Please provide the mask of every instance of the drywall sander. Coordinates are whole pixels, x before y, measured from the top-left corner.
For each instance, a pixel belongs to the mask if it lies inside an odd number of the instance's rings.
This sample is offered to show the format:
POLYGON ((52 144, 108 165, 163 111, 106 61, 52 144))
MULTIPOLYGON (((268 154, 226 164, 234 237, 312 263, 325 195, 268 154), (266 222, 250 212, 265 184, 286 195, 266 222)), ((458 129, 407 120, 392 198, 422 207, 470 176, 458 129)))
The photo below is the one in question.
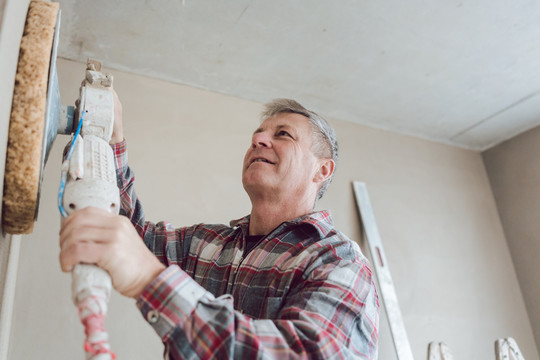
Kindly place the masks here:
MULTIPOLYGON (((67 121, 58 121, 74 132, 71 142, 67 147, 62 165, 61 182, 58 197, 59 210, 63 218, 76 211, 90 206, 102 209, 116 215, 119 211, 119 190, 117 186, 113 151, 109 144, 112 135, 114 122, 114 103, 112 89, 112 76, 101 72, 101 63, 90 59, 87 63, 86 73, 80 89, 80 94, 75 106, 73 126, 70 125, 70 111, 59 110, 62 117, 65 113, 67 121)), ((74 303, 78 307, 80 319, 85 328, 86 339, 84 347, 87 359, 105 360, 114 358, 108 343, 108 336, 103 324, 112 287, 111 280, 107 272, 94 265, 79 264, 75 266, 72 272, 72 295, 74 303)))
MULTIPOLYGON (((7 146, 2 205, 2 228, 4 232, 15 234, 31 234, 38 213, 40 192, 44 167, 57 134, 71 135, 72 138, 62 164, 62 177, 58 197, 58 204, 61 215, 65 217, 77 210, 89 206, 97 207, 115 214, 119 212, 119 193, 116 183, 113 151, 109 145, 114 123, 114 105, 111 76, 101 72, 101 62, 89 59, 75 107, 61 105, 56 64, 61 12, 58 3, 43 1, 30 2, 21 43, 14 87, 7 146)), ((107 334, 102 326, 111 290, 111 280, 106 272, 93 265, 77 265, 73 271, 72 296, 87 334, 84 346, 88 359, 102 360, 114 358, 114 354, 109 350, 107 334)))
POLYGON ((94 60, 88 60, 86 73, 75 106, 61 105, 56 62, 61 13, 58 4, 44 1, 32 1, 30 3, 20 48, 19 58, 15 80, 7 145, 2 204, 2 231, 12 234, 28 234, 32 232, 38 213, 43 171, 53 144, 57 134, 72 135, 78 127, 82 114, 87 120, 80 130, 81 139, 89 135, 88 147, 83 146, 84 139, 80 141, 76 148, 70 166, 70 174, 64 198, 69 204, 58 203, 69 213, 78 208, 90 205, 100 207, 104 197, 115 200, 108 202, 107 209, 118 212, 118 204, 116 182, 111 180, 110 174, 114 175, 114 165, 111 161, 112 150, 108 149, 108 142, 112 133, 114 118, 113 100, 111 92, 113 79, 110 75, 101 73, 101 64, 94 60), (89 153, 84 156, 84 151, 93 151, 92 160, 84 178, 82 164, 80 160, 84 157, 90 160, 89 153), (77 179, 84 179, 87 184, 74 186, 70 183, 77 179), (83 192, 74 199, 74 188, 83 192), (76 167, 79 171, 80 177, 74 177, 76 167))
POLYGON ((73 135, 77 131, 78 138, 74 143, 72 158, 64 166, 69 166, 69 175, 63 196, 63 202, 59 202, 60 211, 64 217, 75 210, 88 206, 95 206, 117 213, 119 204, 112 153, 108 143, 112 134, 114 119, 114 105, 112 93, 112 75, 101 73, 101 62, 89 58, 84 79, 75 106, 61 105, 56 63, 60 18, 60 11, 57 3, 42 1, 31 1, 22 40, 14 88, 6 157, 2 211, 2 228, 4 232, 15 234, 26 234, 31 233, 38 214, 40 194, 44 167, 57 134, 73 135))

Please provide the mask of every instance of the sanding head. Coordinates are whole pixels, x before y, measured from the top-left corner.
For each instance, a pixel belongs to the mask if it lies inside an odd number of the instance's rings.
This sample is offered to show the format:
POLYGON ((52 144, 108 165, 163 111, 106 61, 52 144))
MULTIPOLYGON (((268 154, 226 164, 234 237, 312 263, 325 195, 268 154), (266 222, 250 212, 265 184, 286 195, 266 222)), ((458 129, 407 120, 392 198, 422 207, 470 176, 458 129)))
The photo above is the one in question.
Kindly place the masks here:
POLYGON ((31 1, 29 8, 21 43, 14 89, 10 121, 4 178, 4 188, 2 206, 2 227, 5 232, 13 234, 24 234, 32 232, 39 196, 40 176, 42 161, 49 68, 55 30, 60 4, 43 1, 31 1))

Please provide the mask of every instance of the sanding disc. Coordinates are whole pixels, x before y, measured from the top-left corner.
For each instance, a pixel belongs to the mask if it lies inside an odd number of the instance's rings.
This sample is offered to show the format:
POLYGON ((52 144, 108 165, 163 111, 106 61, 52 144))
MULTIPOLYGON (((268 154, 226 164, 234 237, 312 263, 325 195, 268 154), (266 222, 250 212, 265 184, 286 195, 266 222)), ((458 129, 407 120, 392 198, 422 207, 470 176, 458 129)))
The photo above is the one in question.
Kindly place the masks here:
POLYGON ((2 227, 5 232, 13 234, 26 234, 32 232, 38 202, 44 133, 49 69, 53 41, 59 8, 59 4, 42 1, 32 1, 29 6, 24 30, 21 42, 12 103, 4 177, 4 189, 2 205, 2 227))

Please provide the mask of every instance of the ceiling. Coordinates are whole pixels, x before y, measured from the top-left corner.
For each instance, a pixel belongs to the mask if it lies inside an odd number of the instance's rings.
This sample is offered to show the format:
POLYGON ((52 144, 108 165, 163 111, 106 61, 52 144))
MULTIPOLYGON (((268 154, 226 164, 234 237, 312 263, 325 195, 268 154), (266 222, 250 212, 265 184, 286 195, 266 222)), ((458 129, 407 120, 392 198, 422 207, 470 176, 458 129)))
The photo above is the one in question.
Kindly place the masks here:
POLYGON ((89 57, 101 59, 105 66, 261 102, 280 97, 293 98, 327 118, 349 121, 474 150, 484 150, 540 124, 540 2, 533 0, 477 0, 468 2, 449 0, 286 0, 115 0, 59 0, 62 15, 59 56, 83 62, 89 57))

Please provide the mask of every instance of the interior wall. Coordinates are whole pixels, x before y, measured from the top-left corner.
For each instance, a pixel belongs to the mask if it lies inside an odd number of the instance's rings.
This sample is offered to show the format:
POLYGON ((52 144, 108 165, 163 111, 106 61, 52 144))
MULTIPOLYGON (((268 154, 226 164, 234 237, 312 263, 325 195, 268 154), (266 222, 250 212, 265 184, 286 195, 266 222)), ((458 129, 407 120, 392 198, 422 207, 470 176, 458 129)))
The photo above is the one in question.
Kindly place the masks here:
MULTIPOLYGON (((341 157, 334 182, 318 207, 331 209, 337 226, 354 240, 361 240, 351 181, 358 180, 366 182, 389 262, 415 358, 425 358, 429 341, 444 341, 450 346, 456 359, 494 359, 493 343, 498 337, 515 336, 527 360, 538 359, 533 336, 481 156, 477 153, 369 128, 329 118, 336 129, 341 147, 341 157)), ((262 108, 258 103, 113 70, 115 86, 123 103, 126 135, 131 165, 136 174, 138 192, 150 220, 166 219, 178 225, 190 225, 200 221, 224 223, 249 213, 250 203, 241 186, 241 163, 262 108)), ((70 359, 82 355, 83 330, 70 299, 70 275, 61 273, 58 263, 59 214, 56 205, 62 148, 67 141, 66 137, 57 139, 45 171, 39 218, 34 234, 23 239, 12 332, 11 359, 51 358, 70 359)), ((106 326, 119 359, 141 359, 158 358, 163 350, 160 341, 138 312, 133 301, 113 294, 106 326)), ((72 104, 78 95, 78 87, 84 75, 84 64, 61 60, 57 63, 63 104, 72 104)), ((381 321, 379 359, 395 359, 387 324, 381 321)))
POLYGON ((0 27, 3 21, 3 16, 5 4, 6 0, 0 0, 0 27))
POLYGON ((536 127, 483 153, 483 157, 496 201, 510 251, 526 305, 536 341, 536 346, 540 348, 540 262, 537 257, 540 252, 540 155, 540 127, 536 127))

